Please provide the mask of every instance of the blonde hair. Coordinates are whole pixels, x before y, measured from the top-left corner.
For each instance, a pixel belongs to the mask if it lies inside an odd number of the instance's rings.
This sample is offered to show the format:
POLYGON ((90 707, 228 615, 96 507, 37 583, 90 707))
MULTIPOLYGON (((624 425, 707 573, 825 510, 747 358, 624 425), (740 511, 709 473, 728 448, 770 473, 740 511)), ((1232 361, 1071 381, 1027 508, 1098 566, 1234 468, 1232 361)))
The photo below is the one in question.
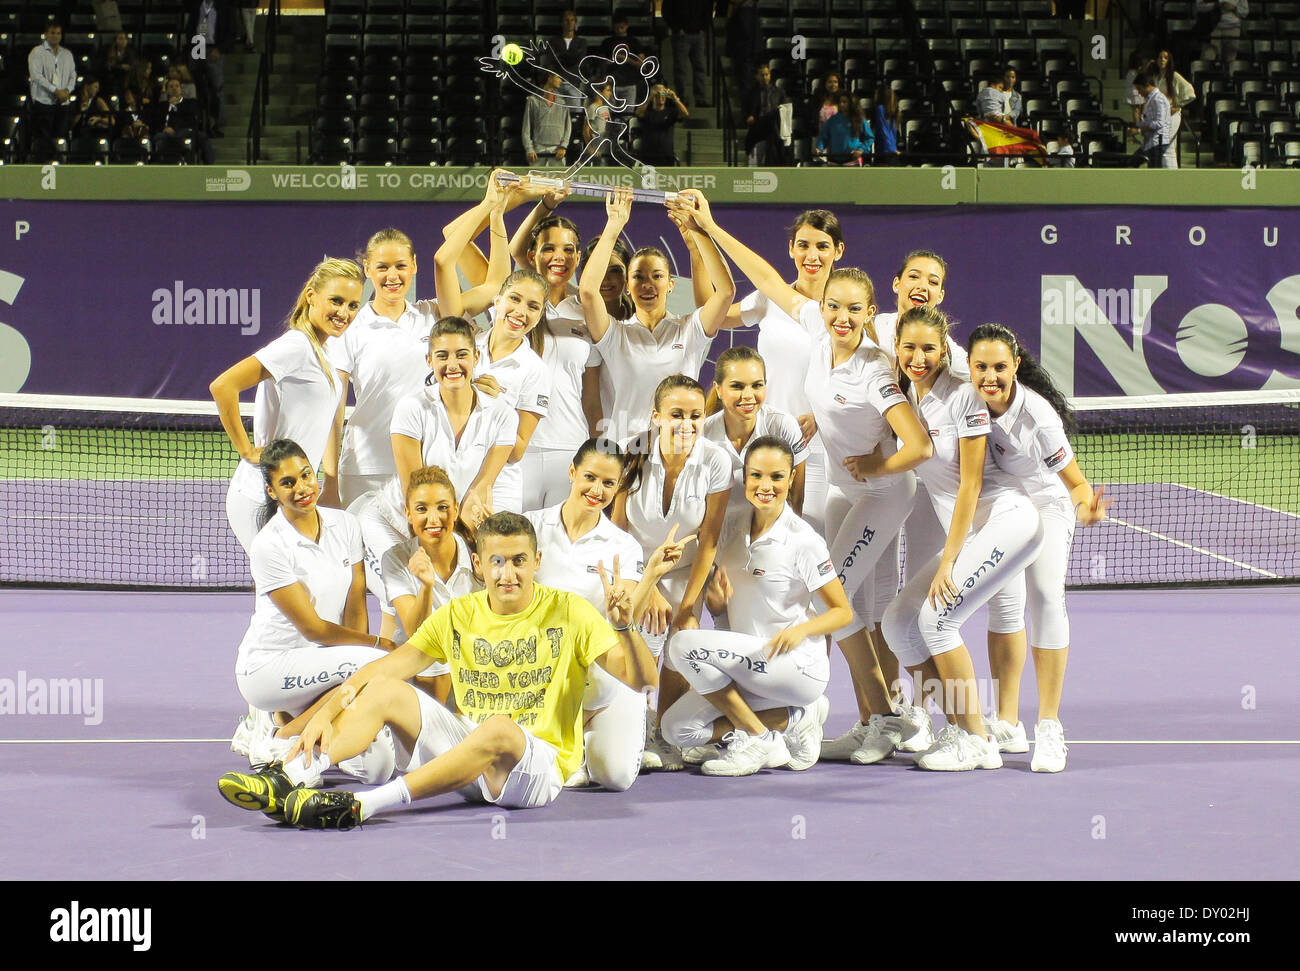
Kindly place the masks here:
POLYGON ((329 362, 319 338, 308 317, 308 290, 319 292, 329 281, 337 279, 349 279, 363 286, 365 279, 361 267, 352 260, 327 257, 316 266, 302 288, 292 311, 285 323, 286 330, 296 330, 304 333, 310 342, 316 357, 332 388, 336 385, 335 371, 329 362))
MULTIPOLYGON (((826 286, 828 290, 831 284, 841 279, 846 279, 864 288, 867 294, 867 302, 874 307, 876 303, 874 283, 866 272, 856 267, 844 267, 832 270, 827 279, 826 286)), ((879 345, 874 324, 874 313, 864 322, 864 331, 873 343, 879 345)), ((826 298, 823 294, 823 303, 826 298)))

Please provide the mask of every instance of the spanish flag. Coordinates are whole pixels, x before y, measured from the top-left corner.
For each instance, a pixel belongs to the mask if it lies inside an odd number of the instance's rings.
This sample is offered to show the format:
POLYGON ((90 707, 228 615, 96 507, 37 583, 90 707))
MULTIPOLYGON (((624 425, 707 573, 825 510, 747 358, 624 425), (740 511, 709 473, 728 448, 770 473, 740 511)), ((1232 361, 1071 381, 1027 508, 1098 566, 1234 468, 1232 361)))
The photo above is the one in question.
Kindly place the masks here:
POLYGON ((963 120, 972 137, 980 144, 986 154, 993 156, 1011 156, 1015 155, 1032 158, 1040 164, 1044 164, 1046 157, 1046 150, 1037 133, 1030 129, 967 117, 963 120))

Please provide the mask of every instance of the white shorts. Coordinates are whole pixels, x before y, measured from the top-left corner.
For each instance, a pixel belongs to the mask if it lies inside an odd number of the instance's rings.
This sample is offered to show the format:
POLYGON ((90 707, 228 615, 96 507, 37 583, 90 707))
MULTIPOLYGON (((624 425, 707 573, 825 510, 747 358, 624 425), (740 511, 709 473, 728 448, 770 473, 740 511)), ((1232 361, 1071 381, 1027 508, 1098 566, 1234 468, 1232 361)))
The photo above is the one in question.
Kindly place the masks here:
MULTIPOLYGON (((564 786, 557 763, 558 753, 553 746, 519 727, 525 738, 525 750, 521 759, 511 771, 499 796, 491 797, 486 779, 481 776, 473 783, 459 791, 461 796, 469 801, 490 803, 506 808, 537 808, 553 802, 564 786)), ((417 695, 421 717, 421 726, 412 751, 408 752, 394 734, 398 770, 410 772, 444 754, 465 740, 478 727, 477 723, 465 716, 450 711, 426 693, 407 685, 417 695)))
POLYGON ((254 669, 236 673, 237 686, 245 701, 254 708, 267 712, 285 711, 295 716, 306 710, 320 695, 342 683, 365 664, 384 656, 388 653, 374 646, 351 645, 337 645, 298 648, 281 651, 254 669))

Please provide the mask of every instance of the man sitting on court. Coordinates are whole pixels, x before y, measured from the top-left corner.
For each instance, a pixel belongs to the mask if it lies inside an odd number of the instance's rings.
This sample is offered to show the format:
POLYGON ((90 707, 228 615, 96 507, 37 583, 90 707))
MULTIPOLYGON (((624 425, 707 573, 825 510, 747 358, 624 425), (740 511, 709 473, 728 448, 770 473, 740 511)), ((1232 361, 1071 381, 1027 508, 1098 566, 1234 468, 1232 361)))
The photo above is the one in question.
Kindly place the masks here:
POLYGON ((594 662, 638 692, 657 685, 657 665, 631 620, 645 608, 656 583, 678 560, 687 541, 672 537, 652 555, 632 596, 612 585, 602 569, 608 622, 580 596, 533 583, 540 559, 532 523, 520 515, 503 512, 489 517, 479 526, 474 564, 486 582, 486 590, 458 598, 436 611, 403 646, 363 667, 325 697, 286 759, 292 770, 319 750, 313 770, 361 756, 372 762, 365 775, 378 782, 402 765, 406 774, 376 788, 353 792, 294 787, 279 762, 247 780, 240 799, 231 799, 227 775, 222 791, 235 804, 283 817, 301 828, 350 828, 376 814, 421 799, 457 790, 467 798, 509 808, 542 807, 557 798, 565 780, 583 764, 583 701, 587 668, 594 662), (406 682, 429 665, 431 658, 450 664, 457 715, 406 682), (385 766, 383 743, 391 736, 385 766))

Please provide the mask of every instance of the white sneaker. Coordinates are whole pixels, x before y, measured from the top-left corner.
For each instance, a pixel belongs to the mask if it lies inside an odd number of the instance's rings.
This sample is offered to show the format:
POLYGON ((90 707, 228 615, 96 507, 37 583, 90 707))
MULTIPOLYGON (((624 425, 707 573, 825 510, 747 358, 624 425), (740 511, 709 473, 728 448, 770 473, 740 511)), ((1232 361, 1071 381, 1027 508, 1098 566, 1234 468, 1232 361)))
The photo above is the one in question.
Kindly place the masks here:
POLYGON ((764 768, 779 768, 789 763, 790 755, 783 733, 769 731, 760 736, 751 736, 742 730, 736 729, 724 736, 726 748, 722 757, 704 763, 702 767, 703 774, 717 776, 744 776, 753 774, 764 768))
POLYGON ((578 768, 573 774, 568 777, 563 784, 563 788, 570 789, 577 788, 581 788, 591 785, 591 780, 589 774, 585 765, 578 768))
POLYGON ((821 760, 846 761, 861 747, 863 739, 867 736, 868 726, 859 721, 855 723, 849 731, 842 735, 830 740, 822 739, 820 755, 821 760))
POLYGON ((276 729, 274 722, 269 712, 261 711, 250 707, 248 713, 239 720, 236 730, 231 740, 231 748, 234 753, 248 757, 257 737, 273 734, 276 729))
POLYGON ((688 765, 700 765, 707 761, 719 758, 723 752, 717 744, 706 744, 708 745, 688 747, 682 750, 682 758, 684 763, 688 765))
POLYGON ((800 717, 790 722, 783 733, 786 744, 790 753, 789 768, 798 771, 806 770, 816 763, 820 756, 823 734, 823 726, 829 713, 829 701, 823 694, 813 704, 802 709, 800 717))
POLYGON ((1065 768, 1068 748, 1065 743, 1063 725, 1056 719, 1041 719, 1035 726, 1034 753, 1030 763, 1033 772, 1060 772, 1065 768))
POLYGON ((850 756, 850 761, 859 765, 873 764, 891 758, 898 747, 895 740, 884 728, 888 716, 871 715, 858 747, 850 756))
POLYGON ((1024 753, 1029 751, 1029 745, 1025 728, 1022 722, 1017 722, 1014 726, 1009 722, 1003 719, 990 719, 986 717, 984 721, 986 731, 996 740, 1000 752, 1011 753, 1024 753))
POLYGON ((960 771, 978 768, 995 769, 1001 767, 1003 763, 996 744, 982 737, 968 733, 957 726, 949 724, 941 733, 933 746, 915 759, 915 765, 922 769, 936 771, 960 771))
POLYGON ((664 739, 660 730, 656 713, 650 712, 647 719, 647 738, 643 754, 641 767, 643 771, 681 771, 685 764, 682 758, 682 752, 678 747, 670 744, 664 739))
POLYGON ((897 744, 900 751, 912 753, 927 751, 933 744, 935 739, 930 714, 923 705, 914 705, 902 709, 900 738, 897 744))

